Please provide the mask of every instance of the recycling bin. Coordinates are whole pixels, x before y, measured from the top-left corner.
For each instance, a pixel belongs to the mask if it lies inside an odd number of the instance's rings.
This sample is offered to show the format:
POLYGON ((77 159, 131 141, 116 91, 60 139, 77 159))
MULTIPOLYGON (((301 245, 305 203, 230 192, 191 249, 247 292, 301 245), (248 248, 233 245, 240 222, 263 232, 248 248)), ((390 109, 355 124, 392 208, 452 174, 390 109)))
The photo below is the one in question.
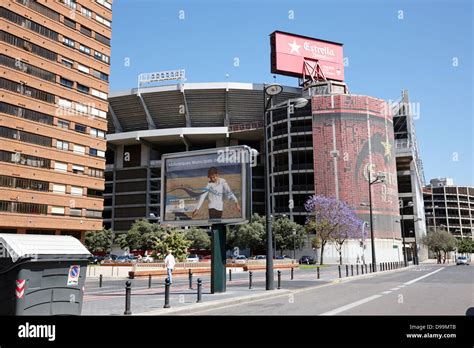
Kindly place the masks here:
POLYGON ((81 312, 88 259, 91 255, 78 239, 70 236, 47 235, 0 234, 0 315, 80 315, 81 312))

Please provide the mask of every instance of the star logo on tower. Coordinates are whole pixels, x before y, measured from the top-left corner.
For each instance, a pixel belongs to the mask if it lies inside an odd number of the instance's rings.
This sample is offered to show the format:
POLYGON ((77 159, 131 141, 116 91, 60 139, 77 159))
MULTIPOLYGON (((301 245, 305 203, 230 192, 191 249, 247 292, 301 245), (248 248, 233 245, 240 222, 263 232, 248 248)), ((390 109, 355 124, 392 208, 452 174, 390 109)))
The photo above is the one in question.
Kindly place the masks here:
POLYGON ((288 43, 288 45, 289 45, 291 49, 290 53, 294 53, 295 51, 299 56, 300 54, 299 49, 303 46, 298 45, 295 40, 296 39, 293 39, 293 43, 288 43))
POLYGON ((382 141, 381 143, 384 148, 384 156, 389 158, 387 159, 390 159, 391 155, 391 150, 392 146, 388 140, 388 138, 386 142, 384 142, 382 141))

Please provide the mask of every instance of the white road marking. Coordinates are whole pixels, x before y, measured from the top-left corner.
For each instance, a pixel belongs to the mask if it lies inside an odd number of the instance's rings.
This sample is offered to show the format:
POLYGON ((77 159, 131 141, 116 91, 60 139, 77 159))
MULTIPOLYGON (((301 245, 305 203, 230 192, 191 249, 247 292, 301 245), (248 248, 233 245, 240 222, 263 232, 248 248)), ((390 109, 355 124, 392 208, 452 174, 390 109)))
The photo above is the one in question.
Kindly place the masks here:
POLYGON ((386 291, 382 292, 382 294, 389 294, 392 292, 390 291, 386 291))
POLYGON ((345 306, 340 307, 328 312, 323 313, 320 315, 335 315, 366 303, 376 299, 382 297, 382 295, 374 295, 369 297, 368 297, 352 303, 345 306))
POLYGON ((394 291, 399 290, 399 287, 395 287, 395 288, 389 290, 394 291))
POLYGON ((403 283, 406 285, 410 285, 420 280, 425 278, 438 272, 444 269, 444 267, 432 272, 425 275, 414 279, 410 281, 403 283))

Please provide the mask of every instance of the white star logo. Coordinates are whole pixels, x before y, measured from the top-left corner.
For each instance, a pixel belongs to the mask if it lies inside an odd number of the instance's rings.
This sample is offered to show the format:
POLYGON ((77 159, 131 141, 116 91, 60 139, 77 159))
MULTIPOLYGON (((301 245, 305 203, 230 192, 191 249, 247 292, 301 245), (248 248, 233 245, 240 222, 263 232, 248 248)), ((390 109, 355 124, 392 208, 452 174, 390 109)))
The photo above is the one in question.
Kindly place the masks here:
POLYGON ((288 44, 291 48, 290 54, 291 53, 296 52, 299 56, 300 54, 299 49, 303 46, 298 45, 295 40, 294 38, 293 43, 288 43, 288 44))

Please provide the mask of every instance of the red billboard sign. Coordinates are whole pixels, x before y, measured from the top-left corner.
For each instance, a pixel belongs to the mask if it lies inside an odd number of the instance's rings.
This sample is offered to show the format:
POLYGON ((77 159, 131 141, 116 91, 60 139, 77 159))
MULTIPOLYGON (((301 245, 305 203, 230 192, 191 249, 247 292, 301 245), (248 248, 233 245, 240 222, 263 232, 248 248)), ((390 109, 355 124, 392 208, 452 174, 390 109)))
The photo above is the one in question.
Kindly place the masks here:
POLYGON ((304 75, 310 75, 312 71, 317 69, 316 65, 319 65, 320 71, 326 79, 331 80, 344 81, 343 45, 339 43, 331 42, 307 37, 278 31, 271 33, 271 72, 289 76, 300 77, 304 75))

